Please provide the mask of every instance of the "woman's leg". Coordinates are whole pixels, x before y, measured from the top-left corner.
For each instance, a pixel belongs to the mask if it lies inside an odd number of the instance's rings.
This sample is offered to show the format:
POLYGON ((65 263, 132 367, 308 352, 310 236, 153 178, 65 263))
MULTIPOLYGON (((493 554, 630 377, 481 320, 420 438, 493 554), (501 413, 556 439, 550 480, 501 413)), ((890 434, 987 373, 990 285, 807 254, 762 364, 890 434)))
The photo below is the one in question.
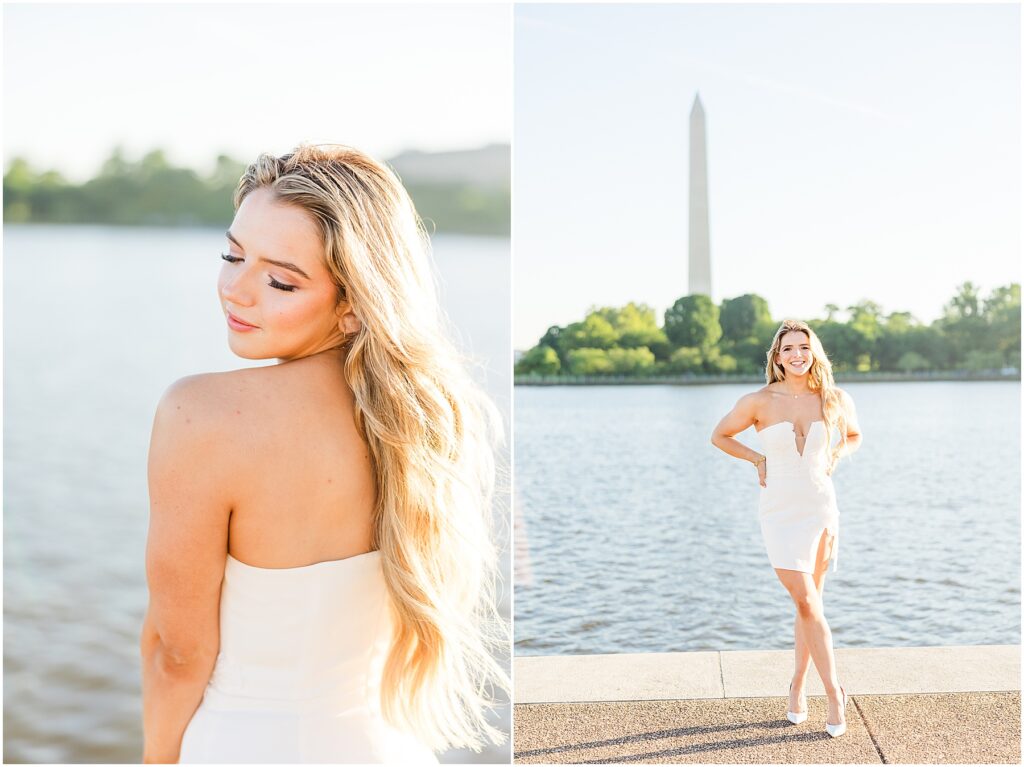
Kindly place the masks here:
MULTIPOLYGON (((776 568, 777 575, 797 607, 796 635, 803 639, 807 651, 819 673, 829 702, 827 722, 835 725, 843 721, 839 707, 839 685, 836 672, 831 633, 823 613, 822 595, 812 574, 776 568)), ((830 551, 831 539, 827 532, 822 532, 815 570, 816 575, 825 551, 830 551)))
MULTIPOLYGON (((795 668, 790 691, 789 711, 799 713, 804 710, 800 703, 806 683, 806 679, 811 661, 811 657, 809 647, 804 639, 799 627, 799 614, 794 622, 795 658, 795 668)), ((815 562, 815 571, 812 577, 820 599, 823 595, 824 582, 835 537, 828 535, 827 531, 821 536, 815 562)))

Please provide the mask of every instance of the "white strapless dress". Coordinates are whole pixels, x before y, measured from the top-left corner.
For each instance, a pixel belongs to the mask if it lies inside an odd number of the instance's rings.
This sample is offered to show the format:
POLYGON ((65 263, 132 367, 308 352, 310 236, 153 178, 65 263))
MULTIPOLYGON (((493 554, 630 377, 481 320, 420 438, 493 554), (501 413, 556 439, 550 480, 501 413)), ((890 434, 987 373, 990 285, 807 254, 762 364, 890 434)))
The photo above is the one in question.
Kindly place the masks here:
POLYGON ((180 754, 180 763, 376 763, 437 764, 434 753, 412 735, 391 726, 381 715, 379 699, 381 674, 391 640, 392 620, 378 551, 297 568, 273 569, 254 567, 228 556, 221 595, 220 614, 220 651, 202 702, 184 732, 180 754))
POLYGON ((772 567, 812 573, 820 537, 824 529, 836 536, 831 555, 834 571, 838 564, 838 535, 839 515, 833 483, 827 472, 831 440, 822 420, 814 420, 808 428, 802 455, 797 451, 794 426, 789 420, 773 424, 757 433, 766 459, 766 487, 761 488, 759 502, 759 522, 772 567))

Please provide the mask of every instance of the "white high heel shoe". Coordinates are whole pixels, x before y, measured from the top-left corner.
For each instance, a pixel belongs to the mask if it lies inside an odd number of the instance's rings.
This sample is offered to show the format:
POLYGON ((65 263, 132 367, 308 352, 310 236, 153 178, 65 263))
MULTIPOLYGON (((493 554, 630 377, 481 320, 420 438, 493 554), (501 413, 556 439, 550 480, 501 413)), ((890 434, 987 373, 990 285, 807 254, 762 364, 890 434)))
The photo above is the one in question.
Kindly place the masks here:
POLYGON ((834 738, 842 735, 846 732, 847 728, 845 713, 848 697, 844 688, 840 685, 840 689, 842 693, 842 706, 844 717, 844 721, 839 724, 829 724, 826 720, 826 731, 828 735, 834 738))
MULTIPOLYGON (((799 724, 807 720, 808 714, 806 700, 806 696, 801 694, 801 700, 804 705, 805 711, 801 712, 797 712, 787 711, 787 717, 793 724, 799 724)), ((792 681, 789 688, 791 693, 792 681)))

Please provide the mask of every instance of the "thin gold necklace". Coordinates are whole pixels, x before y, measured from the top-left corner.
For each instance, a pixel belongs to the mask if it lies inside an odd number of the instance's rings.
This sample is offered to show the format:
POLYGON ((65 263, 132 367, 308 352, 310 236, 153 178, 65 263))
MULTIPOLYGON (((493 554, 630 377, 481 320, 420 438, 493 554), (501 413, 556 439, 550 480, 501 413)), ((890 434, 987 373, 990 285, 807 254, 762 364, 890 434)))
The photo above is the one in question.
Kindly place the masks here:
POLYGON ((791 394, 787 392, 783 392, 787 396, 791 396, 794 398, 798 398, 804 396, 816 395, 818 392, 812 391, 796 394, 791 394))

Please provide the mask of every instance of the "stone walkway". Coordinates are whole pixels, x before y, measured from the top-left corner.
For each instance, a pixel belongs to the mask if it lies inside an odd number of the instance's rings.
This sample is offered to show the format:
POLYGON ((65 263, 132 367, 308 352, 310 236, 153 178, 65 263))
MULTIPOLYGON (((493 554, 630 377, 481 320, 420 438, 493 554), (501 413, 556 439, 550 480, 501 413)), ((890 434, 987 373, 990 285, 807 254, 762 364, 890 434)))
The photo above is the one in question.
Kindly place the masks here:
POLYGON ((833 740, 824 731, 826 702, 812 668, 808 692, 809 720, 797 726, 785 719, 786 696, 766 692, 786 689, 791 671, 792 653, 780 651, 541 657, 515 659, 514 760, 518 763, 943 763, 1021 763, 1019 647, 1001 646, 837 650, 837 664, 850 697, 847 734, 833 740))

